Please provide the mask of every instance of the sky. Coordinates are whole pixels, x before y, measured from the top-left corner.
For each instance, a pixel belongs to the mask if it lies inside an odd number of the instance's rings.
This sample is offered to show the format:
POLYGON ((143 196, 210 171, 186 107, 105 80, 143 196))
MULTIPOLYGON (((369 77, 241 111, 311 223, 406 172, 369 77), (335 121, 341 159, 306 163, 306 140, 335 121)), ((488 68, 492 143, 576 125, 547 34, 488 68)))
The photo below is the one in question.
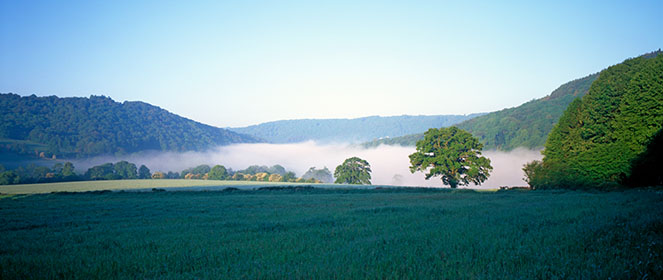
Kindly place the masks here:
POLYGON ((631 57, 663 48, 663 1, 549 1, 542 3, 530 1, 248 1, 23 1, 1 0, 0 5, 0 92, 44 96, 77 96, 106 95, 117 101, 144 101, 191 119, 220 127, 236 127, 283 119, 320 118, 351 118, 367 116, 462 114, 493 111, 515 106, 546 95, 565 82, 591 74, 631 57))

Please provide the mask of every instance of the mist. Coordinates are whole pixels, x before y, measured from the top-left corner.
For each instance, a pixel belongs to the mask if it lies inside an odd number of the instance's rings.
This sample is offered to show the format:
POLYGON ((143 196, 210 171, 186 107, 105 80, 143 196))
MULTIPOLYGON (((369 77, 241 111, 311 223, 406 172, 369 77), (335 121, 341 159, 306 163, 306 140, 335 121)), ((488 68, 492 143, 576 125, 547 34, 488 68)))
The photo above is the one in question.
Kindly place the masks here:
MULTIPOLYGON (((440 177, 434 177, 426 181, 423 173, 419 172, 412 174, 409 170, 409 155, 416 151, 414 147, 408 147, 384 145, 373 148, 365 148, 347 144, 321 144, 311 141, 296 144, 241 144, 226 146, 222 146, 203 152, 149 152, 119 157, 99 157, 75 162, 76 166, 83 171, 92 166, 108 162, 114 162, 125 160, 134 163, 138 166, 145 164, 152 172, 159 171, 163 172, 174 171, 179 172, 187 168, 203 164, 213 165, 220 164, 235 170, 242 170, 251 165, 265 165, 269 166, 279 164, 300 176, 311 167, 321 168, 327 167, 332 171, 347 158, 354 156, 367 160, 371 166, 372 185, 390 185, 436 187, 443 187, 440 177)), ((483 155, 489 158, 494 169, 488 180, 480 186, 469 185, 473 188, 495 188, 506 185, 513 186, 522 186, 527 184, 523 179, 524 175, 522 167, 525 163, 542 157, 539 150, 517 149, 509 152, 495 151, 484 151, 483 155)))

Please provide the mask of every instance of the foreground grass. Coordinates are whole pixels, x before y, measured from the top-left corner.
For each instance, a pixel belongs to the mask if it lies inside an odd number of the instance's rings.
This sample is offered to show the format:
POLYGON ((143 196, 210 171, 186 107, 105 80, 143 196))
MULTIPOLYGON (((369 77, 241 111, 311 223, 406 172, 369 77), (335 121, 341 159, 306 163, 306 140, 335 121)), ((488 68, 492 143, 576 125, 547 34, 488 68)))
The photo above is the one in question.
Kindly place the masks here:
POLYGON ((83 192, 105 190, 126 190, 136 189, 169 188, 201 187, 220 186, 236 187, 262 185, 298 185, 292 183, 241 181, 200 180, 178 179, 150 179, 148 180, 109 180, 87 181, 50 183, 7 185, 0 185, 0 193, 5 194, 36 194, 56 192, 83 192))
POLYGON ((663 278, 663 194, 655 191, 633 191, 602 193, 540 191, 483 193, 426 189, 340 190, 310 189, 306 190, 199 192, 125 192, 29 195, 0 199, 0 279, 53 278, 250 278, 431 278, 442 279, 471 278, 485 279, 514 278, 663 278))

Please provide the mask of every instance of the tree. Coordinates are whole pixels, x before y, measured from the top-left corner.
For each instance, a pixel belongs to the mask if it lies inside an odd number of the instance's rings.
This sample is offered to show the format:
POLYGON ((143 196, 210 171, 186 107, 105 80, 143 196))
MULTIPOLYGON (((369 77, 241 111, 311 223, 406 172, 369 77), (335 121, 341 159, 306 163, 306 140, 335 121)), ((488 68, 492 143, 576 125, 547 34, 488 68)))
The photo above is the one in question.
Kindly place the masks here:
POLYGON ((316 169, 315 167, 311 167, 306 173, 302 175, 303 180, 304 179, 309 179, 313 178, 320 181, 327 183, 331 183, 334 181, 331 173, 327 167, 325 167, 322 169, 316 169))
POLYGON ((62 170, 61 171, 61 176, 66 179, 75 178, 76 176, 76 175, 73 163, 69 162, 66 162, 63 166, 62 170))
POLYGON ((228 175, 227 170, 224 166, 220 165, 216 165, 209 171, 208 175, 208 179, 213 180, 225 180, 228 175))
POLYGON ((0 172, 0 185, 18 184, 20 181, 20 177, 13 171, 3 171, 5 172, 0 172))
MULTIPOLYGON (((648 148, 648 144, 658 131, 663 128, 663 55, 659 51, 651 54, 631 59, 603 70, 597 80, 593 82, 588 94, 570 104, 549 135, 543 151, 542 170, 543 182, 531 184, 535 188, 555 188, 586 189, 590 188, 611 189, 625 183, 633 185, 635 181, 626 179, 644 178, 640 175, 634 176, 630 173, 643 169, 633 169, 633 165, 648 148)), ((653 172, 661 173, 659 167, 653 172)))
POLYGON ((277 174, 282 176, 286 174, 286 172, 287 172, 283 166, 276 164, 278 165, 274 165, 267 170, 267 173, 272 174, 277 174))
POLYGON ((125 161, 120 161, 115 164, 114 167, 115 174, 121 179, 136 179, 138 176, 137 169, 135 165, 135 164, 125 161))
POLYGON ((164 173, 157 171, 158 172, 154 172, 151 176, 152 179, 165 179, 165 177, 164 173))
POLYGON ((523 179, 529 184, 531 188, 535 189, 544 184, 544 170, 542 162, 538 160, 534 160, 525 164, 522 169, 524 172, 525 176, 523 179))
POLYGON ((104 164, 92 167, 87 170, 85 174, 85 177, 91 180, 109 180, 118 179, 114 173, 113 163, 106 163, 104 164))
POLYGON ((268 181, 271 182, 281 182, 282 180, 282 176, 278 174, 272 174, 268 177, 268 181))
POLYGON ((244 170, 240 170, 241 173, 245 174, 249 174, 254 175, 260 173, 267 172, 269 168, 267 166, 263 166, 253 165, 248 167, 244 170))
POLYGON ((268 181, 269 177, 270 174, 266 172, 262 172, 255 174, 256 180, 257 181, 268 181))
POLYGON ((150 173, 150 170, 145 165, 141 165, 139 168, 138 173, 138 178, 141 179, 148 179, 152 177, 150 173))
POLYGON ((370 164, 365 160, 361 159, 357 157, 352 157, 345 160, 341 165, 337 166, 335 170, 334 175, 336 179, 335 183, 348 184, 366 184, 370 185, 371 174, 370 164))
POLYGON ((282 181, 285 182, 292 182, 296 181, 296 174, 292 172, 287 172, 284 176, 283 174, 282 181))
POLYGON ((489 159, 481 156, 482 144, 468 132, 454 127, 436 129, 432 128, 424 133, 424 138, 416 143, 416 152, 409 156, 411 165, 409 170, 413 173, 417 171, 426 172, 425 175, 427 180, 434 176, 441 176, 442 182, 452 188, 473 183, 479 185, 487 179, 492 168, 489 159))

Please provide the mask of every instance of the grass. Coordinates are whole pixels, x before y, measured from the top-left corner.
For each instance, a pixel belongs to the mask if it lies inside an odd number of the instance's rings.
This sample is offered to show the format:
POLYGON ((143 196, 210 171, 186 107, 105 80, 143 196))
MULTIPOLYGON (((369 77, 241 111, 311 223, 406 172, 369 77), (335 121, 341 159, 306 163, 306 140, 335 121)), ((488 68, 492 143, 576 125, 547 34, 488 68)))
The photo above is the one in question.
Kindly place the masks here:
POLYGON ((663 194, 659 191, 632 191, 601 193, 545 191, 480 193, 467 190, 411 189, 287 189, 277 190, 190 192, 110 192, 21 195, 0 199, 0 279, 181 278, 195 279, 258 278, 280 279, 313 278, 395 278, 451 279, 466 278, 482 279, 599 278, 661 278, 663 270, 663 194))
POLYGON ((52 183, 32 184, 6 185, 0 185, 0 193, 5 194, 38 194, 56 192, 84 192, 106 190, 122 190, 141 189, 164 188, 180 188, 203 187, 234 187, 247 189, 248 188, 276 185, 312 185, 310 184, 284 183, 276 182, 234 181, 206 180, 172 179, 151 179, 149 180, 110 180, 88 181, 52 183))

